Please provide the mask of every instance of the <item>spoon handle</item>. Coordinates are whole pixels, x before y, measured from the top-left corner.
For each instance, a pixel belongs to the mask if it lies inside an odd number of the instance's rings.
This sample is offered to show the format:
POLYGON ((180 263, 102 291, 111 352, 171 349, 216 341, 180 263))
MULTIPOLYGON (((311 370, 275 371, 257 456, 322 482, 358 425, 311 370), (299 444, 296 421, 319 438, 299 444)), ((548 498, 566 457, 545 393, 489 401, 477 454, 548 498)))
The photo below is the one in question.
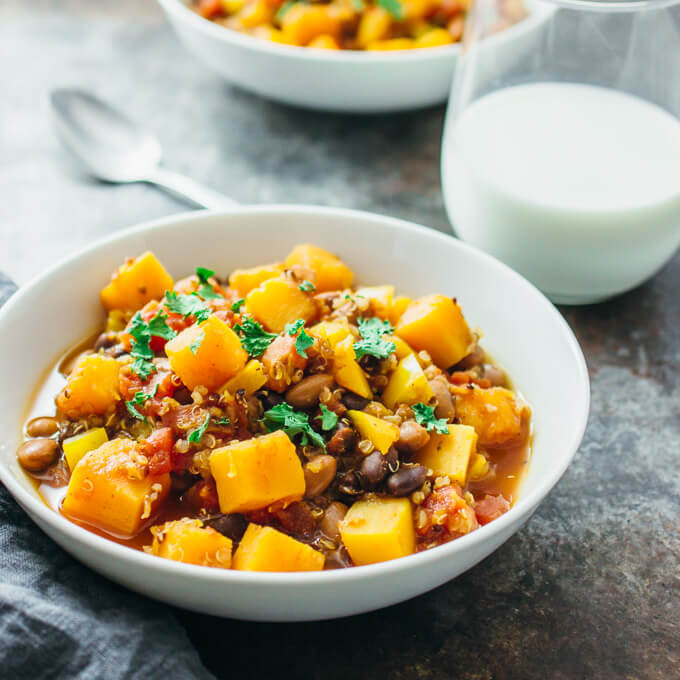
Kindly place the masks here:
POLYGON ((145 179, 145 181, 158 185, 180 199, 199 207, 217 210, 221 210, 239 205, 236 201, 216 191, 202 185, 190 178, 163 168, 158 168, 154 173, 145 179))

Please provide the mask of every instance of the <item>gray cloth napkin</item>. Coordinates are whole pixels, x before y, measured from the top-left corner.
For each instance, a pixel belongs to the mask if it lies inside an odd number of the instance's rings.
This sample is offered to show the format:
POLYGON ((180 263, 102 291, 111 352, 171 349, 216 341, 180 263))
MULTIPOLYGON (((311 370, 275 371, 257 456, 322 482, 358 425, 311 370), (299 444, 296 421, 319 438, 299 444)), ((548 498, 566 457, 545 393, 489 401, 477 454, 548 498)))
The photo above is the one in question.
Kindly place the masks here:
MULTIPOLYGON (((0 483, 0 677, 6 680, 21 679, 40 680, 48 678, 91 679, 145 678, 214 678, 202 665, 184 630, 175 618, 172 609, 119 587, 78 563, 39 530, 0 483)), ((0 272, 0 307, 17 288, 12 281, 0 272)))

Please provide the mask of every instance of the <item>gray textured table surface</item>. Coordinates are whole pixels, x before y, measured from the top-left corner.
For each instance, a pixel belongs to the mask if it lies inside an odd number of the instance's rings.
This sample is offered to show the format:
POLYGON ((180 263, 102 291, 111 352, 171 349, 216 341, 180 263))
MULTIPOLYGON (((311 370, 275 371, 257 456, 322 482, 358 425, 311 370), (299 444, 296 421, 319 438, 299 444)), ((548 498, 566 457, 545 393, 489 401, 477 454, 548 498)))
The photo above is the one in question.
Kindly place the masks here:
MULTIPOLYGON (((523 530, 475 569, 433 592, 399 606, 344 621, 293 625, 244 624, 168 609, 184 626, 206 665, 221 678, 242 667, 253 679, 276 673, 302 678, 457 678, 461 680, 524 678, 670 679, 678 676, 680 664, 679 512, 680 408, 680 257, 676 257, 651 283, 606 305, 563 310, 584 347, 592 376, 593 406, 586 439, 567 474, 523 530)), ((183 51, 151 0, 4 0, 0 5, 0 267, 20 283, 87 242, 139 221, 176 212, 181 205, 145 186, 107 187, 86 179, 67 161, 50 131, 43 102, 47 89, 61 85, 85 86, 126 108, 156 131, 165 146, 167 166, 186 172, 245 203, 304 202, 361 208, 411 219, 441 230, 448 229, 439 188, 438 158, 443 109, 383 117, 343 117, 299 111, 269 103, 224 86, 183 51)))

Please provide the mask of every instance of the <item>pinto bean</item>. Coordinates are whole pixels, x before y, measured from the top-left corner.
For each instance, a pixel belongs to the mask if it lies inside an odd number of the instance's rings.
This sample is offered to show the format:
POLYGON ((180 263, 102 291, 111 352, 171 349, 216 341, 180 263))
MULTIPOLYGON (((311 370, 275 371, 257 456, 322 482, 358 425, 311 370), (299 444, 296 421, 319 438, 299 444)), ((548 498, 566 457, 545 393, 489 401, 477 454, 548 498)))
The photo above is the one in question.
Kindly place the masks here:
POLYGON ((59 429, 58 421, 52 417, 39 417, 32 420, 27 424, 26 429, 27 434, 31 437, 50 437, 56 433, 59 429))
POLYGON ((501 387, 506 385, 506 379, 505 372, 500 368, 491 364, 484 364, 482 368, 482 376, 490 382, 492 386, 499 386, 501 387))
POLYGON ((318 455, 305 464, 303 468, 306 488, 305 496, 312 498, 321 495, 328 487, 334 479, 337 468, 337 463, 335 457, 328 455, 318 455))
POLYGON ((424 466, 418 465, 410 467, 402 467, 395 473, 390 476, 387 481, 387 489, 390 494, 394 496, 400 497, 409 495, 421 487, 426 479, 427 474, 427 470, 424 466))
POLYGON ((420 425, 414 420, 407 420, 400 425, 400 436, 395 445, 399 452, 408 457, 412 455, 428 443, 430 436, 425 428, 420 425))
POLYGON ((326 509, 320 523, 321 531, 329 538, 335 541, 340 541, 339 523, 344 517, 348 509, 345 504, 338 502, 333 502, 326 509))
POLYGON ((327 451, 334 456, 344 455, 353 448, 356 439, 356 435, 353 429, 340 422, 336 431, 327 443, 327 451))
POLYGON ((22 467, 29 472, 36 473, 42 472, 53 463, 55 462, 59 454, 59 446, 58 442, 52 439, 44 438, 36 438, 23 443, 17 451, 17 458, 22 467))
POLYGON ((449 388, 449 383, 443 375, 439 375, 429 381, 429 384, 437 401, 437 405, 435 409, 435 416, 438 418, 443 418, 447 420, 452 420, 455 415, 455 409, 453 400, 449 388))
POLYGON ((295 408, 300 409, 307 409, 312 407, 318 402, 321 391, 326 387, 330 389, 334 382, 333 376, 321 373, 308 376, 290 388, 285 395, 285 401, 295 408))
POLYGON ((455 366, 455 371, 463 371, 468 370, 483 363, 485 356, 485 352, 481 346, 477 344, 472 351, 472 352, 458 362, 455 366))
POLYGON ((115 345, 117 341, 117 336, 113 333, 101 333, 98 337, 94 345, 94 351, 96 352, 102 349, 107 349, 115 345))

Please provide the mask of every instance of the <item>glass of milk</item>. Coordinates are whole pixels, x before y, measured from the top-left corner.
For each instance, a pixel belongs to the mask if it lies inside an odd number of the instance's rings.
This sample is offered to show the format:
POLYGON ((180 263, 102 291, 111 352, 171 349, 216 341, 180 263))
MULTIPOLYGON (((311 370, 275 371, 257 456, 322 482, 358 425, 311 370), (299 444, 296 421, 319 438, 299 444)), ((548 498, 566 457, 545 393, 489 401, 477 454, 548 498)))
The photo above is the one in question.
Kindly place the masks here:
POLYGON ((680 239, 680 0, 523 0, 528 17, 511 30, 499 31, 506 25, 499 0, 475 0, 465 29, 464 44, 449 103, 442 150, 442 181, 447 214, 458 236, 497 257, 528 278, 556 303, 579 304, 600 301, 637 286, 658 271, 675 253, 680 239))

